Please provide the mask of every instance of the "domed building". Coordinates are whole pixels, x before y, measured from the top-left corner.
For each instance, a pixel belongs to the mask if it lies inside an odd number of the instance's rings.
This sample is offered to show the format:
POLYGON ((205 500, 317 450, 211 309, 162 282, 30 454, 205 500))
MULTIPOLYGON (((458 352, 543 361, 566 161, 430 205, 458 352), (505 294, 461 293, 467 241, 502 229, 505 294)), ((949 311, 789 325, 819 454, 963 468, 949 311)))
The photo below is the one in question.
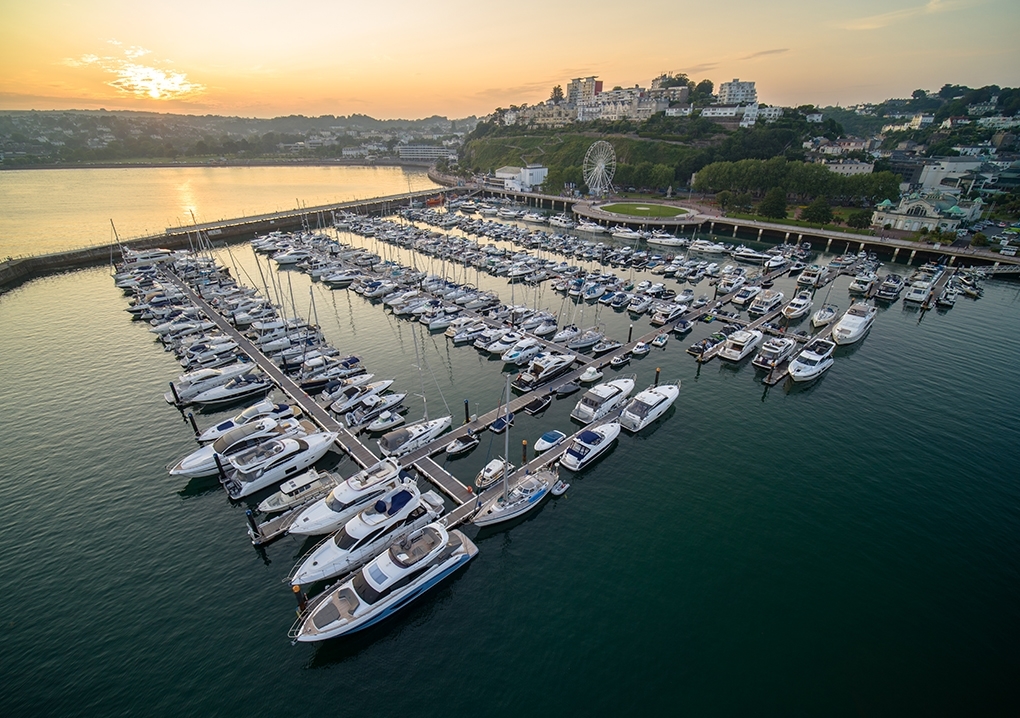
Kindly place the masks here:
POLYGON ((949 231, 957 229, 961 223, 974 221, 979 218, 984 206, 980 199, 972 201, 961 200, 953 195, 938 193, 925 194, 913 193, 903 197, 896 205, 888 198, 877 206, 872 218, 872 225, 882 227, 889 224, 891 229, 916 232, 923 229, 949 231))

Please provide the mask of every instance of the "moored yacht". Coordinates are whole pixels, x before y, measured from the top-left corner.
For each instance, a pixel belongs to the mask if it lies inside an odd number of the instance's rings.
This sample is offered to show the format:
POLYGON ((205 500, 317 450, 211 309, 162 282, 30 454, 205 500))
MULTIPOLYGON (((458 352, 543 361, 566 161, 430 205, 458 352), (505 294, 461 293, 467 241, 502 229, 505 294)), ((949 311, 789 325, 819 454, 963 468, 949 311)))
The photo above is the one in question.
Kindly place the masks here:
POLYGON ((295 405, 277 404, 271 401, 265 400, 248 407, 233 417, 206 429, 197 435, 197 440, 204 443, 214 441, 226 432, 243 425, 264 417, 276 419, 283 419, 301 415, 301 409, 295 405))
POLYGON ((277 420, 267 416, 225 432, 212 442, 197 449, 168 469, 169 475, 193 478, 214 475, 218 472, 217 456, 223 466, 227 466, 230 457, 274 438, 284 438, 292 436, 302 436, 316 431, 316 427, 308 421, 302 421, 294 418, 277 420))
POLYGON ((401 468, 395 459, 387 458, 358 472, 340 483, 325 497, 302 511, 291 524, 289 533, 301 535, 320 535, 334 532, 354 516, 369 501, 402 483, 401 468))
POLYGON ((599 420, 608 414, 623 403, 633 391, 635 384, 635 375, 630 375, 599 384, 588 390, 577 403, 570 415, 574 419, 586 424, 599 420))
POLYGON ((831 304, 824 304, 821 308, 814 313, 811 320, 812 327, 816 328, 828 324, 834 320, 838 311, 838 306, 831 304))
POLYGON ((308 584, 346 573, 377 554, 385 546, 432 522, 442 514, 444 507, 442 498, 432 491, 422 494, 414 483, 406 483, 388 491, 364 508, 335 533, 317 545, 302 558, 288 576, 292 584, 308 584))
POLYGON ((731 300, 734 305, 743 306, 748 304, 764 290, 760 285, 744 285, 731 300))
POLYGON ((318 472, 313 468, 294 478, 282 483, 279 490, 259 504, 258 509, 264 513, 273 513, 285 511, 318 498, 332 490, 340 481, 342 477, 335 473, 326 471, 318 472))
POLYGON ((597 458, 610 449, 620 432, 621 426, 619 422, 612 421, 579 432, 563 455, 560 461, 561 466, 571 471, 577 472, 589 465, 597 458))
POLYGON ((512 385, 515 390, 524 393, 529 392, 569 372, 577 358, 575 354, 567 354, 555 352, 544 352, 535 357, 531 362, 527 370, 518 375, 512 385))
POLYGON ((623 428, 634 433, 638 432, 663 415, 679 396, 680 382, 676 383, 652 386, 638 394, 631 400, 621 414, 620 423, 623 428))
POLYGON ((477 554, 478 550, 472 541, 459 531, 449 531, 439 523, 434 523, 394 543, 351 578, 325 594, 301 616, 289 635, 298 642, 319 641, 360 630, 380 621, 398 610, 461 567, 477 554))
POLYGON ((537 507, 549 493, 559 480, 557 472, 549 469, 543 469, 533 474, 527 474, 514 485, 486 502, 478 511, 472 520, 477 526, 484 527, 521 517, 537 507))
POLYGON ((784 293, 769 289, 764 291, 755 298, 748 310, 749 314, 763 315, 768 314, 776 310, 781 306, 784 299, 784 293))
POLYGON ((754 352, 761 340, 763 335, 760 330, 746 330, 742 329, 735 332, 728 337, 723 347, 719 352, 720 359, 733 362, 740 362, 754 352))
POLYGON ((832 355, 836 345, 831 341, 824 339, 816 339, 807 346, 789 365, 789 372, 791 379, 795 382, 804 382, 812 380, 820 376, 831 367, 834 362, 832 355))
POLYGON ((431 442, 449 428, 452 420, 451 415, 432 420, 425 420, 396 429, 385 434, 377 441, 383 456, 400 456, 415 451, 431 442))
POLYGON ((877 307, 860 302, 852 305, 848 310, 833 327, 831 333, 833 339, 837 345, 845 345, 854 343, 860 340, 871 326, 877 314, 877 307))
POLYGON ((316 462, 328 452, 337 438, 337 434, 332 432, 317 432, 297 438, 273 439, 230 458, 231 467, 225 471, 221 481, 232 499, 238 499, 296 475, 316 462))
POLYGON ((898 298, 904 287, 905 283, 901 275, 890 273, 884 279, 880 285, 876 295, 876 299, 887 302, 893 302, 898 298))
POLYGON ((849 293, 854 294, 866 294, 871 291, 877 281, 877 276, 872 272, 865 271, 857 274, 851 283, 848 288, 849 293))
POLYGON ((782 309, 783 316, 790 320, 799 318, 805 315, 813 305, 811 292, 807 290, 798 293, 794 298, 787 306, 782 309))
POLYGON ((192 404, 205 408, 221 406, 264 395, 271 391, 275 385, 273 381, 259 372, 252 372, 239 375, 234 377, 225 383, 209 388, 190 399, 192 404))
POLYGON ((790 357, 797 347, 797 341, 789 337, 773 337, 765 341, 758 353, 752 361, 753 366, 766 370, 770 370, 777 366, 790 357))
POLYGON ((798 277, 797 282, 798 286, 814 287, 818 286, 821 281, 825 271, 822 267, 816 264, 812 264, 805 268, 803 270, 798 277))
POLYGON ((226 383, 234 378, 250 372, 254 366, 249 362, 241 362, 215 369, 206 368, 180 375, 176 382, 171 382, 171 391, 164 394, 164 398, 168 404, 184 405, 189 403, 197 396, 203 392, 226 383))

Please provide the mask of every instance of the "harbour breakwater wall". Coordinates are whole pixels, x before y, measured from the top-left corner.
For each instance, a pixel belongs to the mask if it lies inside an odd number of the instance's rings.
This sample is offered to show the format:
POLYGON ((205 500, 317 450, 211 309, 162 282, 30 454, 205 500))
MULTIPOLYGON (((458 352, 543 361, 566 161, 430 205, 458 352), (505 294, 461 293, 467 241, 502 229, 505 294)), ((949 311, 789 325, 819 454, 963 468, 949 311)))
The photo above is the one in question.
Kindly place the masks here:
POLYGON ((196 247, 200 236, 215 245, 246 241, 258 235, 276 231, 324 228, 332 225, 334 212, 352 212, 364 215, 388 214, 412 202, 420 202, 446 192, 444 187, 362 200, 358 200, 304 208, 242 218, 167 229, 161 234, 129 239, 118 243, 99 245, 50 254, 19 258, 8 258, 0 262, 0 292, 7 291, 32 278, 120 261, 121 246, 138 250, 151 248, 182 249, 196 247))

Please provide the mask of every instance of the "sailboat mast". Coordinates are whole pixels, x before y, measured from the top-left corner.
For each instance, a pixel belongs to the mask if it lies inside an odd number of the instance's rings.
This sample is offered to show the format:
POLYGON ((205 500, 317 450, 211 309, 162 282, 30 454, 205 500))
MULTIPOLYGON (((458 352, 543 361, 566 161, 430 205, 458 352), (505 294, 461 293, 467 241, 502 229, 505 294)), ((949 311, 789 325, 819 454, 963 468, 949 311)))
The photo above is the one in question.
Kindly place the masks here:
POLYGON ((504 490, 503 495, 505 501, 508 495, 509 451, 509 434, 510 430, 509 419, 510 383, 510 374, 506 374, 506 389, 504 418, 505 426, 504 432, 505 436, 505 441, 503 471, 503 486, 504 490))

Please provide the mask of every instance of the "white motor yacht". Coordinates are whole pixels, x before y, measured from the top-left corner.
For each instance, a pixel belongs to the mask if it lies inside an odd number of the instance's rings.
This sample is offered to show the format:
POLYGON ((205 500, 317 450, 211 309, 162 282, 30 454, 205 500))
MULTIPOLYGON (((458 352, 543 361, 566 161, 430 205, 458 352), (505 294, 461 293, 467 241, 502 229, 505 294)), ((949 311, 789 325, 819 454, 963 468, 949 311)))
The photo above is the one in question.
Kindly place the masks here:
POLYGON ((517 342, 503 353, 501 357, 502 361, 515 364, 522 365, 527 363, 542 351, 543 345, 539 340, 532 337, 525 337, 517 342))
POLYGON ((733 304, 740 306, 748 305, 753 300, 762 292, 762 287, 759 285, 744 285, 731 300, 733 304))
POLYGON ((266 376, 258 372, 242 374, 231 379, 225 383, 205 390, 192 398, 191 403, 205 408, 226 405, 266 394, 274 388, 274 382, 266 376))
POLYGON ((535 442, 534 449, 536 453, 542 453, 556 446, 566 438, 566 433, 556 430, 552 430, 545 433, 535 442))
POLYGON ((407 396, 405 392, 385 395, 375 394, 364 398, 350 411, 345 414, 345 422, 348 429, 352 431, 359 431, 370 424, 384 412, 396 410, 407 396))
POLYGON ((877 299, 888 302, 893 302, 898 298, 904 287, 905 283, 903 279, 899 274, 890 274, 886 275, 877 292, 877 299))
POLYGON ((374 420, 367 426, 367 431, 371 433, 384 433, 396 428, 404 424, 406 419, 403 414, 399 411, 384 411, 374 420))
POLYGON ((390 387, 395 382, 392 380, 384 380, 362 385, 354 385, 348 386, 331 395, 336 397, 329 407, 332 412, 342 415, 353 409, 366 398, 380 394, 390 387))
POLYGON ((924 280, 918 280, 911 283, 903 297, 904 303, 916 303, 920 304, 925 302, 928 298, 932 290, 932 282, 924 280))
POLYGON ((246 496, 296 475, 309 467, 325 455, 334 444, 338 434, 331 432, 316 432, 297 438, 274 439, 259 445, 230 458, 230 466, 221 480, 231 498, 236 499, 246 496))
POLYGON ((624 429, 634 433, 639 432, 664 414, 667 410, 678 398, 681 386, 679 381, 675 384, 667 384, 650 387, 635 396, 628 404, 621 414, 620 423, 624 429))
POLYGON ((335 532, 364 507, 365 503, 394 488, 403 481, 399 464, 395 459, 387 458, 358 472, 339 484, 324 498, 302 511, 291 524, 289 533, 301 535, 321 535, 335 532))
POLYGON ((543 352, 534 358, 526 371, 519 374, 512 384, 515 389, 522 392, 528 392, 548 383, 570 371, 577 358, 575 354, 567 354, 555 352, 543 352))
POLYGON ((597 458, 610 449, 614 441, 619 435, 621 428, 620 422, 612 421, 579 432, 561 458, 560 465, 571 471, 577 472, 589 465, 597 458))
POLYGON ((467 433, 463 436, 457 438, 446 445, 445 450, 448 457, 460 456, 467 453, 479 445, 480 439, 477 434, 468 429, 467 433))
POLYGON ((789 320, 800 318, 806 314, 813 305, 811 291, 800 291, 783 310, 783 315, 789 320))
POLYGON ((849 286, 848 291, 853 294, 867 294, 873 287, 877 281, 877 276, 872 272, 862 272, 857 274, 849 286))
POLYGON ((578 377, 578 381, 583 384, 590 384, 597 381, 603 377, 603 372, 594 365, 589 367, 578 377))
POLYGON ((818 377, 831 367, 834 362, 832 355, 836 345, 831 341, 824 339, 816 339, 807 346, 789 365, 789 372, 791 379, 795 382, 807 382, 818 377))
POLYGON ((437 519, 444 511, 443 499, 432 490, 422 494, 414 483, 406 483, 380 496, 347 522, 335 533, 317 545, 300 560, 289 576, 291 584, 308 584, 346 573, 377 554, 382 548, 437 519))
POLYGON ((449 531, 437 522, 409 535, 383 552, 354 576, 322 596, 298 620, 289 635, 297 642, 319 641, 361 630, 386 618, 463 566, 479 552, 472 541, 457 530, 449 531))
POLYGON ((171 382, 171 390, 163 395, 168 404, 175 405, 184 405, 189 403, 197 396, 207 390, 226 383, 232 379, 252 371, 254 365, 249 362, 241 362, 225 366, 216 369, 206 368, 180 375, 176 382, 171 382))
POLYGON ((663 326, 679 319, 687 311, 687 305, 670 302, 660 306, 654 313, 650 321, 653 326, 663 326))
POLYGON ((832 328, 831 335, 837 345, 845 345, 854 343, 860 340, 869 329, 877 315, 877 308, 862 302, 858 302, 852 305, 832 328))
POLYGON ((271 439, 303 436, 318 430, 312 423, 292 418, 277 420, 266 416, 225 432, 212 442, 197 449, 168 469, 169 475, 193 478, 214 475, 219 469, 215 458, 219 457, 222 465, 226 468, 230 457, 252 448, 271 439))
POLYGON ((777 366, 791 356, 797 346, 796 340, 788 337, 772 337, 765 341, 761 349, 752 361, 753 365, 764 370, 770 370, 777 366))
POLYGON ((570 416, 578 421, 587 424, 601 419, 623 403, 633 391, 635 384, 635 375, 630 375, 611 380, 597 385, 588 390, 576 404, 570 416))
POLYGON ((740 362, 753 353, 762 339, 763 333, 758 330, 746 330, 742 329, 733 333, 727 338, 723 347, 719 352, 720 359, 732 362, 740 362))
POLYGON ((432 420, 426 419, 391 431, 383 435, 377 442, 384 456, 400 456, 415 451, 434 440, 450 427, 452 420, 451 415, 432 420))
POLYGON ((479 489, 484 489, 491 485, 503 477, 505 471, 508 475, 515 469, 514 465, 510 462, 501 457, 489 461, 477 475, 475 479, 475 486, 479 489))
POLYGON ((206 429, 197 435, 197 440, 204 443, 213 441, 228 431, 264 417, 276 419, 283 419, 301 415, 301 409, 295 405, 277 404, 271 401, 265 400, 248 407, 233 417, 206 429))
POLYGON ((285 511, 319 498, 333 489, 343 479, 337 473, 325 471, 319 473, 313 468, 294 478, 282 483, 279 490, 259 504, 258 509, 264 513, 273 513, 285 511))
POLYGON ((798 286, 815 287, 821 282, 825 269, 815 263, 805 268, 798 277, 797 282, 798 286))
POLYGON ((748 310, 748 314, 759 315, 766 315, 780 308, 784 299, 784 293, 769 289, 764 291, 755 298, 748 310))

